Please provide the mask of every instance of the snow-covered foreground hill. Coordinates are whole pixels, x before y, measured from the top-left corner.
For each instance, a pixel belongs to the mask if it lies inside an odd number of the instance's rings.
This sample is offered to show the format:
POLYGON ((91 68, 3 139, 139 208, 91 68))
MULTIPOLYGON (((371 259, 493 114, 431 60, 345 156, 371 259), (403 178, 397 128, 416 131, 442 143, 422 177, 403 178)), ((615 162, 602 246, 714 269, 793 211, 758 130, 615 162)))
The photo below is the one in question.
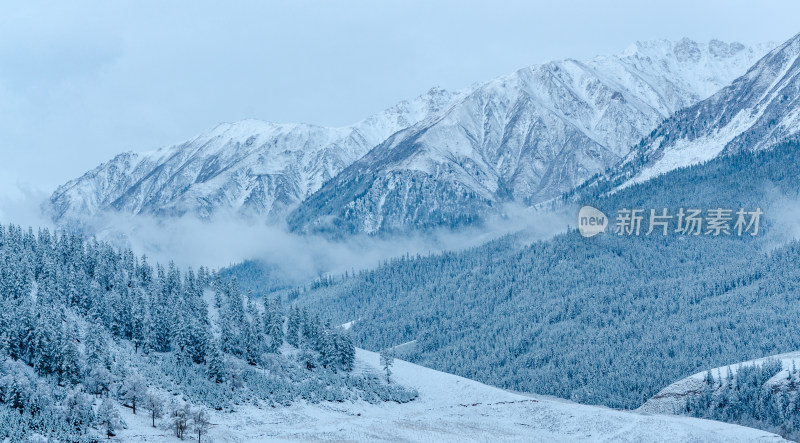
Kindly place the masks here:
POLYGON ((800 441, 800 373, 797 368, 800 352, 791 352, 712 369, 683 379, 671 384, 655 395, 639 408, 640 412, 657 413, 673 413, 733 423, 777 433, 793 441, 800 441))
MULTIPOLYGON (((583 441, 656 441, 674 442, 687 441, 720 442, 785 441, 776 435, 754 429, 707 420, 615 410, 538 396, 525 396, 395 359, 392 378, 394 382, 418 389, 420 398, 407 404, 325 403, 316 405, 298 404, 284 408, 268 408, 244 407, 233 413, 211 413, 213 426, 206 441, 225 442, 276 441, 583 441)), ((152 428, 144 415, 133 416, 127 409, 123 414, 128 426, 117 438, 121 441, 179 441, 169 431, 152 428)), ((358 349, 356 371, 379 371, 379 355, 358 349)))
MULTIPOLYGON (((663 389, 637 409, 642 412, 671 414, 675 411, 684 407, 688 399, 701 393, 706 383, 707 371, 702 371, 671 384, 663 389)), ((772 361, 779 361, 782 369, 764 383, 764 387, 773 392, 780 393, 780 388, 784 387, 796 391, 798 385, 789 383, 792 379, 791 375, 796 374, 797 367, 800 363, 800 351, 796 351, 763 358, 756 359, 735 364, 711 369, 712 376, 725 379, 730 375, 736 376, 740 368, 760 365, 772 361)))

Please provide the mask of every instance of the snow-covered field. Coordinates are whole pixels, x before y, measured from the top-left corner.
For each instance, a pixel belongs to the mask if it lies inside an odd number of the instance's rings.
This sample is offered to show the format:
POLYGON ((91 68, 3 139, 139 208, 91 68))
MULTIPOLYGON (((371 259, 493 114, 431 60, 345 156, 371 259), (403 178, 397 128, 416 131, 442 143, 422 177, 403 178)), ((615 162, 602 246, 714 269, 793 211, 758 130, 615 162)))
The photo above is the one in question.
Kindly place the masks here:
MULTIPOLYGON (((395 360, 392 378, 394 382, 415 387, 419 392, 419 399, 407 404, 327 403, 314 405, 298 404, 284 408, 243 407, 234 413, 212 413, 212 430, 202 441, 227 442, 292 441, 416 441, 431 442, 454 441, 599 441, 725 442, 783 441, 780 437, 763 431, 707 420, 615 410, 601 407, 581 405, 558 399, 517 394, 492 387, 464 378, 395 360)), ((142 414, 135 416, 127 409, 121 412, 129 427, 115 438, 119 441, 180 441, 168 430, 151 428, 148 418, 142 414)), ((356 371, 379 371, 379 355, 358 349, 356 371)), ((198 437, 187 435, 187 441, 198 437)))

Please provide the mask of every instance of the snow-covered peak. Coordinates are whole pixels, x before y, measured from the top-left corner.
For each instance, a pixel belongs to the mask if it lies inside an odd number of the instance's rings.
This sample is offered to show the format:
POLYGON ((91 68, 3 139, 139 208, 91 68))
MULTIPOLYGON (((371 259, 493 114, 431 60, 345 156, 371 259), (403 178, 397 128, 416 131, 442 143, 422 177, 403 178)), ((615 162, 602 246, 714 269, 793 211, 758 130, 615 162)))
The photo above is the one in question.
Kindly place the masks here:
POLYGON ((290 225, 299 230, 340 230, 372 233, 473 222, 500 203, 539 203, 556 197, 619 162, 639 140, 675 111, 693 104, 743 74, 767 49, 751 48, 738 49, 738 45, 719 42, 698 44, 686 39, 676 43, 664 41, 640 44, 618 55, 600 56, 584 61, 566 59, 530 66, 478 85, 430 119, 423 119, 382 143, 306 201, 290 219, 290 225), (728 58, 710 54, 712 47, 716 53, 728 53, 728 58))
POLYGON ((58 188, 51 198, 52 213, 55 220, 84 218, 105 210, 162 215, 182 215, 187 213, 207 217, 219 211, 234 212, 242 214, 278 216, 307 197, 340 171, 364 155, 368 150, 394 133, 439 111, 461 95, 438 88, 433 89, 410 101, 405 101, 353 125, 342 127, 326 127, 300 123, 276 123, 253 119, 220 124, 186 142, 152 151, 119 155, 84 175, 58 188))
POLYGON ((743 51, 752 50, 770 50, 778 44, 771 42, 764 44, 758 44, 750 48, 739 42, 725 42, 717 39, 713 39, 707 42, 699 42, 685 37, 676 41, 664 39, 644 41, 637 41, 618 54, 622 58, 630 57, 639 55, 648 57, 663 58, 674 56, 679 62, 690 63, 696 63, 706 56, 721 58, 730 58, 743 51))
POLYGON ((469 90, 464 90, 452 92, 439 87, 433 87, 425 93, 411 100, 404 100, 378 114, 373 115, 351 126, 372 140, 376 145, 394 133, 413 125, 427 118, 438 114, 466 95, 469 90))
POLYGON ((705 42, 697 42, 686 37, 677 41, 661 40, 638 42, 614 57, 627 64, 631 64, 642 70, 652 78, 665 77, 672 75, 680 78, 682 88, 693 92, 696 100, 705 99, 743 74, 748 67, 778 44, 771 42, 746 46, 737 42, 725 42, 715 39, 705 42))
MULTIPOLYGON (((800 110, 798 106, 800 85, 800 33, 791 39, 770 51, 728 86, 692 106, 680 110, 643 140, 640 147, 629 154, 623 162, 607 177, 602 178, 601 182, 615 185, 615 190, 645 181, 677 168, 688 166, 709 160, 724 152, 733 153, 745 150, 755 151, 767 148, 800 132, 800 110)), ((723 60, 722 67, 747 54, 746 48, 723 60)), ((695 81, 711 78, 711 74, 705 77, 699 76, 697 72, 689 74, 686 78, 695 81)), ((722 48, 721 43, 714 43, 713 47, 722 48)), ((716 71, 706 68, 707 73, 716 71)))
MULTIPOLYGON (((349 200, 345 183, 332 183, 324 204, 338 202, 332 210, 363 218, 356 230, 369 233, 384 222, 386 193, 398 193, 425 177, 434 179, 415 186, 433 186, 427 199, 452 201, 431 202, 430 212, 404 208, 396 215, 412 225, 416 216, 434 216, 433 224, 475 219, 471 215, 448 214, 441 219, 443 206, 462 212, 470 203, 453 201, 449 194, 477 197, 487 204, 511 200, 534 203, 557 196, 599 171, 605 170, 629 153, 630 147, 670 114, 705 97, 743 73, 764 49, 715 41, 701 44, 685 39, 678 42, 659 41, 639 43, 617 55, 600 56, 584 61, 567 59, 534 65, 454 93, 435 86, 415 99, 402 101, 353 125, 335 128, 296 123, 283 124, 252 120, 221 124, 189 141, 154 151, 118 157, 57 189, 51 199, 55 219, 90 216, 104 210, 161 215, 195 214, 205 218, 219 211, 272 217, 280 221, 284 215, 319 191, 325 183, 343 174, 342 182, 355 178, 352 174, 412 174, 414 178, 381 178, 374 196, 365 196, 361 185, 353 195, 377 200, 363 205, 349 200), (344 173, 356 161, 356 168, 344 173)), ((421 204, 409 195, 399 198, 405 206, 421 204)))

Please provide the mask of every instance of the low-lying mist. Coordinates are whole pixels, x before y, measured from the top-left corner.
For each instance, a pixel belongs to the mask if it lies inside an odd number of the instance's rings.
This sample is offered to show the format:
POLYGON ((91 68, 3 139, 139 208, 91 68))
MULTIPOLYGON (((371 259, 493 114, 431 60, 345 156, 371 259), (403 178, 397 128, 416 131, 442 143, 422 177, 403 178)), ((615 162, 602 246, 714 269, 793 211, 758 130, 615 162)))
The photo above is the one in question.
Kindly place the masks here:
POLYGON ((399 234, 389 237, 355 235, 342 240, 333 240, 320 235, 291 233, 282 227, 230 215, 219 215, 210 220, 203 220, 190 216, 175 218, 156 218, 149 216, 131 216, 112 213, 103 216, 101 225, 93 228, 98 238, 129 246, 140 254, 146 254, 155 261, 164 262, 171 260, 182 266, 196 267, 204 265, 216 268, 227 266, 246 260, 256 260, 279 271, 287 280, 300 282, 326 274, 340 274, 346 271, 373 268, 384 260, 408 254, 427 254, 447 250, 458 250, 478 245, 509 233, 522 231, 522 238, 529 240, 545 239, 566 230, 571 218, 566 211, 548 212, 509 206, 503 215, 486 222, 486 228, 470 228, 458 231, 442 230, 424 233, 399 234))
MULTIPOLYGON (((257 261, 279 273, 282 280, 299 283, 324 275, 374 268, 384 260, 405 255, 426 254, 444 251, 456 251, 482 244, 509 233, 519 233, 522 241, 544 240, 564 231, 576 222, 577 208, 567 207, 557 210, 534 209, 515 205, 506 205, 501 214, 485 221, 482 226, 453 231, 445 229, 430 232, 402 234, 386 237, 355 235, 342 240, 333 240, 320 235, 302 235, 290 232, 284 228, 231 214, 220 214, 208 221, 191 216, 168 218, 107 212, 88 218, 80 224, 84 233, 118 245, 130 247, 138 254, 145 254, 153 262, 174 262, 182 267, 197 267, 204 265, 213 268, 226 267, 247 260, 257 261)), ((788 196, 773 189, 765 191, 764 222, 770 226, 764 234, 764 247, 770 249, 800 238, 800 196, 788 196)), ((18 190, 0 195, 0 222, 34 227, 56 227, 42 209, 48 193, 31 187, 18 186, 18 190)))
MULTIPOLYGON (((509 233, 522 232, 520 238, 526 241, 545 239, 567 229, 574 217, 571 210, 549 211, 539 210, 513 205, 506 205, 501 214, 488 220, 480 227, 467 228, 457 231, 443 229, 425 233, 400 234, 389 237, 355 235, 342 240, 332 240, 320 235, 301 235, 290 232, 285 228, 231 214, 218 214, 210 220, 202 220, 193 216, 174 218, 161 218, 145 215, 129 215, 110 211, 93 215, 77 223, 83 233, 122 246, 130 247, 138 254, 145 254, 151 262, 174 262, 182 267, 197 267, 204 265, 213 268, 225 267, 247 260, 255 260, 279 272, 285 281, 302 282, 322 275, 343 273, 347 271, 373 268, 387 259, 408 254, 426 254, 449 250, 459 250, 479 245, 509 233)), ((45 214, 46 193, 29 189, 21 190, 14 196, 0 199, 0 221, 26 226, 54 228, 53 223, 45 214)))

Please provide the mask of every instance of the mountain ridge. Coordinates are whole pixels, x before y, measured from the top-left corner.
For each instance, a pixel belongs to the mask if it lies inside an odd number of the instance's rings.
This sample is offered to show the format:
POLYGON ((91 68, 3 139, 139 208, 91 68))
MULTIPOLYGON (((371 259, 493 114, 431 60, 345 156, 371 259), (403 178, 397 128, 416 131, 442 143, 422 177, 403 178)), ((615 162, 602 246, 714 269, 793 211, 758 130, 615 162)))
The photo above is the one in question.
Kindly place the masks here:
POLYGON ((128 152, 120 154, 84 175, 61 186, 51 196, 50 205, 54 220, 95 214, 103 210, 112 210, 135 214, 182 215, 189 213, 206 218, 221 210, 276 216, 286 207, 297 203, 344 167, 358 158, 373 145, 410 122, 415 122, 438 110, 459 94, 432 87, 428 92, 411 101, 403 101, 388 109, 350 126, 335 128, 299 123, 272 123, 252 119, 220 124, 208 131, 182 143, 143 153, 128 152))
POLYGON ((411 229, 472 224, 509 201, 528 205, 558 195, 622 159, 632 144, 670 113, 735 78, 767 45, 753 47, 716 41, 701 45, 685 38, 676 43, 665 41, 635 44, 616 56, 598 56, 584 63, 569 59, 531 66, 454 93, 436 87, 413 100, 402 102, 351 126, 331 128, 306 124, 281 124, 249 120, 222 124, 184 143, 142 153, 124 153, 56 189, 47 205, 52 218, 61 225, 97 217, 105 211, 166 217, 190 215, 208 219, 223 212, 285 224, 295 231, 334 231, 339 234, 360 233, 375 234, 411 229))
POLYGON ((289 216, 289 227, 298 231, 378 234, 408 229, 472 223, 503 203, 536 204, 556 197, 623 159, 631 147, 670 114, 739 76, 721 67, 732 62, 729 58, 717 59, 715 54, 740 58, 746 50, 742 44, 727 44, 716 40, 704 46, 685 38, 674 44, 667 41, 636 44, 617 56, 599 56, 585 62, 568 59, 528 67, 484 83, 435 119, 425 120, 393 135, 324 185, 289 216), (718 71, 728 72, 723 82, 718 71))
POLYGON ((620 164, 608 170, 596 179, 582 185, 589 193, 610 192, 647 180, 674 169, 706 161, 720 155, 734 154, 746 150, 756 151, 766 149, 799 133, 800 109, 797 105, 800 95, 800 33, 768 53, 739 78, 707 99, 680 110, 664 121, 637 145, 620 164))

